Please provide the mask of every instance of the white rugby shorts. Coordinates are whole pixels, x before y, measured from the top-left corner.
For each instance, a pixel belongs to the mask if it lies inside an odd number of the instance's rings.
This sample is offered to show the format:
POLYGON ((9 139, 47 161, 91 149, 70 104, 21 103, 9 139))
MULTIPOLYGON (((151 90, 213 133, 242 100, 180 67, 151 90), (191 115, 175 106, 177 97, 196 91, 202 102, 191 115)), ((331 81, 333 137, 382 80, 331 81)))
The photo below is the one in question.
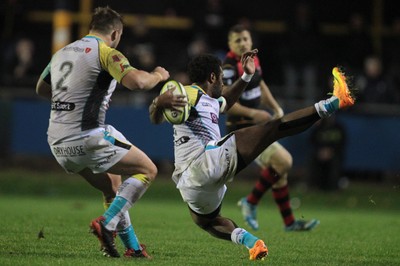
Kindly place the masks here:
POLYGON ((69 173, 77 173, 86 168, 91 169, 93 173, 98 173, 105 172, 123 158, 128 152, 132 144, 120 132, 110 125, 106 125, 106 126, 86 131, 78 135, 73 135, 58 141, 54 142, 50 139, 48 140, 52 153, 60 165, 69 173))
POLYGON ((222 202, 227 188, 225 184, 233 179, 237 168, 237 155, 235 135, 231 134, 218 141, 210 141, 206 146, 203 153, 193 160, 186 170, 176 176, 172 176, 175 181, 184 201, 189 205, 190 209, 200 214, 209 214, 216 210, 222 202))

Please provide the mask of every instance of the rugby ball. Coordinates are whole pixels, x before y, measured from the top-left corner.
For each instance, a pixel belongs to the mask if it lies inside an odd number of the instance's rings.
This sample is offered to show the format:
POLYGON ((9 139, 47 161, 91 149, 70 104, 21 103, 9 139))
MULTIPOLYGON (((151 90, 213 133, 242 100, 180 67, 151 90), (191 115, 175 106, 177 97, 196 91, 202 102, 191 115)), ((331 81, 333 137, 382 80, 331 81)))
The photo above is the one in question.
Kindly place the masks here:
MULTIPOLYGON (((189 106, 189 102, 185 107, 181 107, 176 110, 165 108, 163 110, 163 115, 166 120, 167 121, 172 124, 182 124, 188 119, 190 110, 189 106)), ((160 95, 168 91, 169 90, 173 90, 173 94, 176 95, 183 95, 187 98, 187 94, 185 89, 183 85, 180 83, 174 80, 169 80, 171 81, 166 82, 162 88, 160 92, 160 95)))

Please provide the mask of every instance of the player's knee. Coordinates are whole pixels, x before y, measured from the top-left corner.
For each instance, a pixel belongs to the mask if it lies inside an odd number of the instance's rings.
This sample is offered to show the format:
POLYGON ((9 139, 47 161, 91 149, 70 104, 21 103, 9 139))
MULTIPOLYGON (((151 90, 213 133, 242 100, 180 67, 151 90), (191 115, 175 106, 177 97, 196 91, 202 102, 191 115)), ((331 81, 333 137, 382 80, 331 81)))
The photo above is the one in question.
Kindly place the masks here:
POLYGON ((287 172, 292 168, 293 164, 293 159, 290 153, 287 153, 287 154, 282 161, 283 167, 285 170, 285 172, 287 172))
POLYGON ((148 167, 147 172, 145 175, 146 175, 150 182, 154 181, 158 173, 158 171, 157 167, 153 164, 152 165, 148 167))
POLYGON ((275 189, 283 187, 287 185, 288 183, 287 174, 283 174, 285 175, 281 175, 279 179, 273 184, 272 188, 275 189))
POLYGON ((197 220, 195 221, 194 221, 197 226, 206 231, 208 231, 210 227, 211 227, 209 222, 206 222, 197 220))
POLYGON ((273 156, 276 158, 272 158, 271 163, 274 169, 276 169, 279 174, 282 175, 289 172, 291 169, 293 165, 293 159, 290 153, 285 149, 281 149, 273 156))
POLYGON ((197 226, 206 231, 210 228, 210 224, 211 224, 209 220, 203 219, 197 215, 196 215, 192 212, 191 216, 193 221, 197 226))

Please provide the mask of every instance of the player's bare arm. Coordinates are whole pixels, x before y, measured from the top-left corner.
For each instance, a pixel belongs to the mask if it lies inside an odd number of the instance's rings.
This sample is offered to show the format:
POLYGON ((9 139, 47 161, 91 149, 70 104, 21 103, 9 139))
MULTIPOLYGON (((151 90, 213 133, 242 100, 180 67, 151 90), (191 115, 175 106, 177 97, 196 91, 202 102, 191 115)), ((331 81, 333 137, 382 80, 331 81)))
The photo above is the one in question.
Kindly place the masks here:
POLYGON ((275 119, 282 117, 284 114, 283 110, 272 94, 268 86, 263 79, 262 81, 261 79, 260 85, 262 96, 261 101, 262 99, 262 104, 266 106, 268 108, 273 111, 273 115, 272 118, 275 119))
POLYGON ((227 109, 231 108, 237 101, 250 80, 255 71, 254 57, 258 53, 258 49, 254 49, 250 51, 243 54, 241 58, 242 63, 244 72, 243 76, 234 82, 229 88, 225 87, 222 93, 227 102, 227 109))
POLYGON ((167 80, 170 76, 168 71, 165 68, 158 66, 150 73, 142 70, 137 70, 137 69, 130 71, 122 78, 121 82, 123 86, 131 90, 138 89, 148 90, 153 88, 160 82, 167 80))
POLYGON ((36 93, 40 96, 45 98, 49 100, 51 100, 52 96, 52 92, 51 85, 46 82, 42 79, 40 78, 37 83, 36 88, 36 93))
POLYGON ((173 94, 173 92, 174 88, 154 98, 150 106, 149 107, 150 118, 151 122, 155 124, 159 124, 163 122, 164 118, 162 112, 163 108, 168 108, 173 109, 178 111, 179 107, 183 107, 187 104, 187 100, 185 96, 181 95, 177 95, 173 94))

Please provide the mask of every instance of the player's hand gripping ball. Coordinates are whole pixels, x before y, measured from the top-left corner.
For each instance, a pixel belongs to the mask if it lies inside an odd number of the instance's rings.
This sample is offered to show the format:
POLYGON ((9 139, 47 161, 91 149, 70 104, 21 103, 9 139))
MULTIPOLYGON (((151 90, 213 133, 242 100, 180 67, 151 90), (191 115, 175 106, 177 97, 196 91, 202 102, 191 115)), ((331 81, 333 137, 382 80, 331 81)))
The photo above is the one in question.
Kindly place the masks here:
MULTIPOLYGON (((176 110, 172 109, 166 108, 163 109, 163 115, 166 120, 167 121, 172 124, 182 124, 188 119, 190 110, 189 105, 189 103, 188 103, 183 107, 176 108, 176 110)), ((160 95, 168 91, 169 90, 174 89, 173 92, 174 95, 182 95, 186 97, 187 100, 187 94, 185 89, 183 85, 180 83, 174 80, 169 80, 171 81, 166 82, 162 88, 160 92, 160 95)))

